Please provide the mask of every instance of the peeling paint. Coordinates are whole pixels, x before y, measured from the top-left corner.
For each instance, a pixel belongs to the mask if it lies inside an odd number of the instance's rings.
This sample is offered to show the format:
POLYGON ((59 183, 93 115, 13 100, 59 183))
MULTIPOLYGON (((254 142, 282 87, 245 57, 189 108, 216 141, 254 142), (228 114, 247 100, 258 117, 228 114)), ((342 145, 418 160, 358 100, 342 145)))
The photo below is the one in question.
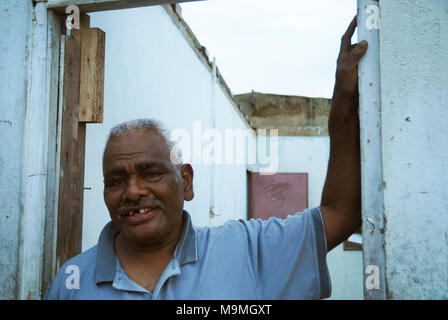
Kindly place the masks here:
POLYGON ((11 127, 12 126, 12 122, 8 120, 0 120, 0 123, 3 123, 9 125, 11 127))

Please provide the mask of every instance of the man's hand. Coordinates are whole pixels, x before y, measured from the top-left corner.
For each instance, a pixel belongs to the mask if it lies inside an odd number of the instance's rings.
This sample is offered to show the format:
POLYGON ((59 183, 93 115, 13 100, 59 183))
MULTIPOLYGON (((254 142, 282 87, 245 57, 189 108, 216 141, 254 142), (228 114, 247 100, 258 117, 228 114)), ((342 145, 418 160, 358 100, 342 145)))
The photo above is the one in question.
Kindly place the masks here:
POLYGON ((325 224, 328 251, 335 247, 353 233, 361 225, 361 198, 360 165, 359 129, 358 108, 358 63, 367 50, 367 42, 363 41, 358 44, 351 45, 351 38, 355 30, 357 21, 355 16, 342 39, 340 51, 337 63, 336 78, 329 119, 330 155, 328 169, 320 206, 325 224))
POLYGON ((362 41, 358 44, 351 44, 351 38, 356 28, 357 22, 356 16, 355 16, 341 40, 341 45, 339 55, 337 61, 336 80, 332 99, 335 103, 332 104, 332 108, 330 118, 336 118, 333 122, 340 120, 352 119, 357 114, 358 104, 358 65, 360 60, 364 55, 367 49, 367 41, 362 41))

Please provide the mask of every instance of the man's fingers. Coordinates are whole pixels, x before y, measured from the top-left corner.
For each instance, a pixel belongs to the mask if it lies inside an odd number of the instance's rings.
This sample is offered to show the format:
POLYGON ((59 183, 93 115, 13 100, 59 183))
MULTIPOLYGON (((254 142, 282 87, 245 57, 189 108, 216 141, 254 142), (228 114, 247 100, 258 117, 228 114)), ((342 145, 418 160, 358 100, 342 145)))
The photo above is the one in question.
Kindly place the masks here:
POLYGON ((367 50, 368 45, 367 41, 364 40, 359 43, 353 46, 355 47, 351 50, 349 55, 347 59, 349 63, 355 66, 357 66, 360 60, 365 54, 367 50))
POLYGON ((357 25, 357 16, 355 16, 351 22, 348 28, 345 33, 341 39, 341 52, 346 51, 347 53, 350 49, 351 45, 351 38, 353 35, 357 25))

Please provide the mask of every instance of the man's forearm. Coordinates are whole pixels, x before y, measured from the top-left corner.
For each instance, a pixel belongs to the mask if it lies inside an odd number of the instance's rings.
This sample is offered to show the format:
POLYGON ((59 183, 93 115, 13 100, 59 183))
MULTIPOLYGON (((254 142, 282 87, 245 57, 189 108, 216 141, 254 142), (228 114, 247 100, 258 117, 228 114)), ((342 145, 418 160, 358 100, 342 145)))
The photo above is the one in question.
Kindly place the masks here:
MULTIPOLYGON (((342 119, 337 117, 337 109, 347 109, 342 105, 348 102, 338 100, 336 96, 332 102, 332 112, 329 123, 330 143, 330 154, 327 175, 322 195, 321 205, 332 208, 345 214, 355 217, 360 215, 361 205, 360 151, 359 136, 359 123, 357 111, 347 115, 342 119)), ((360 220, 353 224, 358 225, 360 220)))
POLYGON ((358 228, 361 224, 361 189, 360 166, 359 123, 357 112, 347 115, 342 119, 337 117, 341 114, 338 109, 341 108, 347 109, 345 102, 334 99, 332 102, 332 110, 329 123, 330 143, 330 154, 326 179, 323 190, 321 202, 321 209, 325 211, 326 224, 331 224, 326 226, 328 251, 344 240, 358 228), (337 234, 332 230, 338 230, 337 234))
POLYGON ((330 154, 327 174, 321 201, 321 209, 325 225, 327 244, 327 249, 330 250, 344 240, 361 225, 361 190, 359 126, 358 109, 358 63, 366 52, 368 44, 364 41, 354 45, 351 44, 351 39, 356 27, 357 20, 355 16, 341 40, 341 47, 337 62, 336 78, 329 120, 330 154))

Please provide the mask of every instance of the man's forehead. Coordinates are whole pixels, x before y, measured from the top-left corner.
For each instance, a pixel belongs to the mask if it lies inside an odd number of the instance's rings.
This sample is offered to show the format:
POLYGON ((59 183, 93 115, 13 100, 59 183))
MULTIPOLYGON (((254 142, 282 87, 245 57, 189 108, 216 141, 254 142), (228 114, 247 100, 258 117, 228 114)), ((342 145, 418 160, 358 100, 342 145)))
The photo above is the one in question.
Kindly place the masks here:
POLYGON ((118 158, 145 156, 149 156, 154 159, 165 160, 169 159, 170 149, 165 140, 156 132, 145 130, 139 130, 113 137, 107 143, 104 154, 104 161, 112 160, 118 158))

